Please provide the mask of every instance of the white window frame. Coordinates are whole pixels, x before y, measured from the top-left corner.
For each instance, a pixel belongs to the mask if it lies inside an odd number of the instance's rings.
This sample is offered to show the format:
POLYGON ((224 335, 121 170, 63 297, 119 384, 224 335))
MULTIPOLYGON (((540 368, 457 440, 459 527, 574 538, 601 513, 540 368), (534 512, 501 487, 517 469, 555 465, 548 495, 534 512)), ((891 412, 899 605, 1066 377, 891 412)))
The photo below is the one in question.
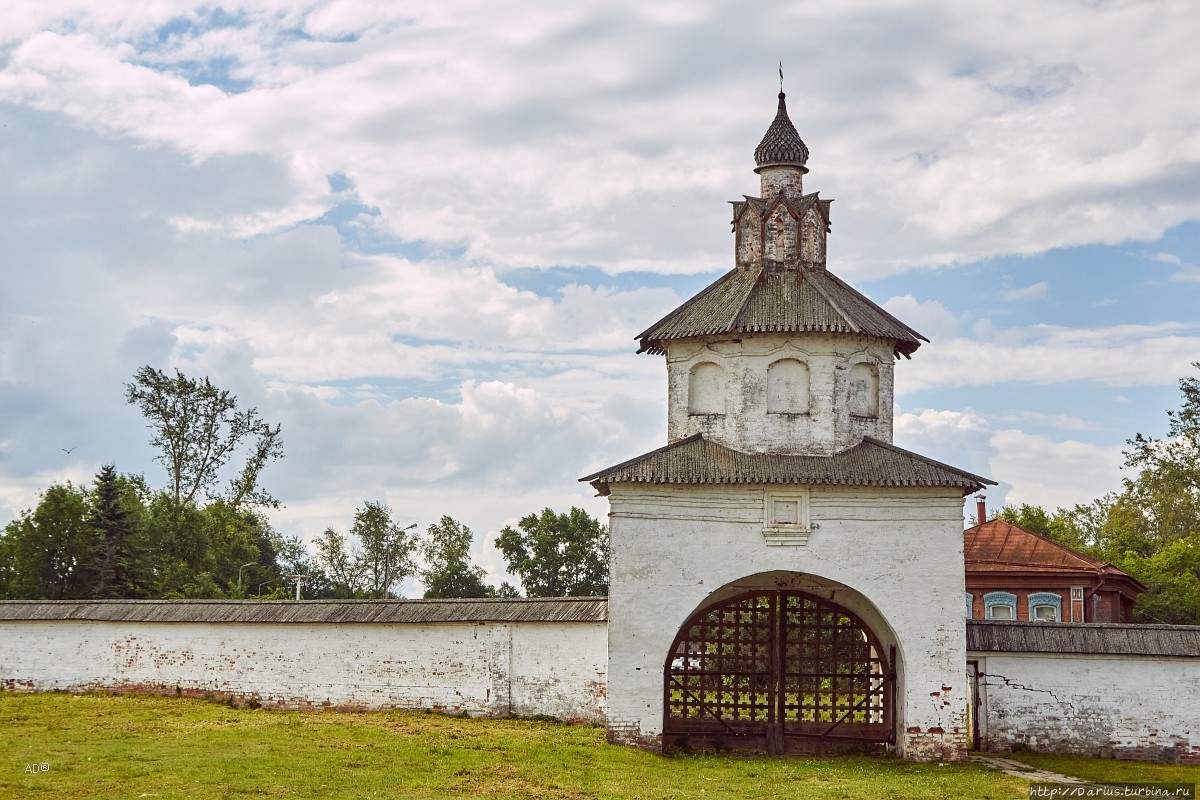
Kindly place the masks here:
POLYGON ((1028 594, 1027 600, 1029 621, 1062 622, 1062 598, 1060 594, 1053 592, 1037 592, 1028 594), (1041 619, 1036 616, 1035 608, 1047 607, 1054 608, 1055 616, 1053 620, 1041 619))
POLYGON ((985 608, 985 619, 989 620, 993 619, 993 608, 999 606, 1004 606, 1010 608, 1011 618, 1003 621, 1017 621, 1017 615, 1016 610, 1017 602, 1017 598, 1015 594, 1008 592, 998 591, 985 594, 983 599, 985 608))
POLYGON ((809 506, 810 494, 808 488, 789 488, 787 489, 769 489, 764 492, 764 520, 763 534, 766 544, 774 546, 806 546, 812 528, 809 516, 809 506), (796 503, 796 523, 777 522, 776 507, 777 503, 796 503))

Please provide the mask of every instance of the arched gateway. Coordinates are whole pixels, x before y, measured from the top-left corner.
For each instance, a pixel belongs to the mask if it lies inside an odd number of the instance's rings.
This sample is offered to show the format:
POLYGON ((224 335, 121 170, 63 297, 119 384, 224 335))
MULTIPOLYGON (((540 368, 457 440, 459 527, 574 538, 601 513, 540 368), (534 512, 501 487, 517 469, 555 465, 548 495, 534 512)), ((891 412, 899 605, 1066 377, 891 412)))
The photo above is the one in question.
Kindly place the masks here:
POLYGON ((894 646, 886 655, 877 636, 852 612, 820 597, 798 590, 756 590, 703 607, 685 622, 671 647, 664 670, 663 747, 767 750, 770 754, 881 749, 894 740, 895 672, 894 646))

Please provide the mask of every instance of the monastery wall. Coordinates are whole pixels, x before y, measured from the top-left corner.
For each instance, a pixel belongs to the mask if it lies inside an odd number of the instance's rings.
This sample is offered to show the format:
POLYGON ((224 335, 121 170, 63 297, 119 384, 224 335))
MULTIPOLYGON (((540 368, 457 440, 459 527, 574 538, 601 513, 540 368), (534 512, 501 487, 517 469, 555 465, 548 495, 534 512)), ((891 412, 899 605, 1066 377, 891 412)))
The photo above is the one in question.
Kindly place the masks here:
MULTIPOLYGON (((481 716, 538 715, 598 723, 611 716, 610 734, 619 741, 653 746, 660 725, 665 651, 684 617, 703 600, 699 588, 678 580, 664 589, 654 607, 614 608, 630 617, 630 634, 607 627, 604 599, 556 601, 552 610, 574 612, 574 620, 306 622, 296 620, 322 610, 328 616, 384 617, 389 604, 291 603, 206 604, 201 602, 85 604, 0 602, 0 689, 10 691, 116 691, 204 697, 273 708, 369 710, 424 709, 481 716), (63 610, 98 606, 125 612, 123 619, 63 619, 63 610), (235 619, 196 622, 215 604, 235 619), (192 617, 194 621, 151 621, 150 616, 192 617), (246 621, 257 612, 269 621, 246 621), (613 684, 609 684, 610 635, 613 684)), ((899 734, 909 757, 952 757, 969 724, 962 715, 973 689, 978 692, 980 748, 1001 753, 1015 749, 1200 764, 1200 627, 967 622, 965 661, 949 652, 962 647, 962 627, 943 624, 944 637, 921 608, 936 599, 911 590, 884 613, 872 610, 866 597, 823 581, 823 591, 857 613, 887 642, 902 641, 899 734), (1058 652, 1073 649, 1142 651, 1133 654, 1058 652), (927 629, 915 641, 898 635, 924 624, 927 629), (976 669, 975 688, 960 667, 965 662, 976 669)), ((820 591, 819 582, 777 574, 765 576, 820 591)), ((898 569, 923 574, 903 552, 897 552, 898 569)), ((538 601, 511 601, 517 611, 538 601)))
POLYGON ((982 749, 999 752, 1022 748, 1036 751, 1143 760, 1200 764, 1200 696, 1194 689, 1200 682, 1200 657, 1178 657, 1035 653, 970 653, 967 658, 979 661, 982 749))
POLYGON ((603 621, 567 622, 381 623, 75 621, 71 620, 4 620, 0 622, 0 686, 15 691, 122 691, 219 698, 272 708, 395 709, 425 709, 476 716, 541 715, 592 722, 604 721, 607 659, 606 625, 603 621))

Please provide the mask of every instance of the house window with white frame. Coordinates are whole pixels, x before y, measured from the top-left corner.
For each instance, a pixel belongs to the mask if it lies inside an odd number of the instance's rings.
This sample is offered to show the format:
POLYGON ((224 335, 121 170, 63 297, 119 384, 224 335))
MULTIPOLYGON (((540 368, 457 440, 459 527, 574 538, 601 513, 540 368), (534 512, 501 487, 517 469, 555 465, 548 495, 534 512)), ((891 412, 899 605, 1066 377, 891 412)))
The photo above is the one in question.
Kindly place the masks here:
POLYGON ((1061 595, 1051 592, 1038 592, 1029 594, 1028 599, 1028 615, 1030 621, 1053 622, 1060 622, 1062 618, 1061 608, 1063 603, 1061 595))
POLYGON ((990 620, 1016 620, 1016 604, 1017 598, 1015 594, 1007 592, 992 592, 984 595, 985 619, 990 620))

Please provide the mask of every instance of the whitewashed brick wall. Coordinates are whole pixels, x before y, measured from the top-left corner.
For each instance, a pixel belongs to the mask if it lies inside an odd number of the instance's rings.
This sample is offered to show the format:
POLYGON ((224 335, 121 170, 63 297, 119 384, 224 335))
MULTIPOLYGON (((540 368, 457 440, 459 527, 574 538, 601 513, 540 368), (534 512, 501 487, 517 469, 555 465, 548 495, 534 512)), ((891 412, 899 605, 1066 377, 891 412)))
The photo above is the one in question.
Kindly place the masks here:
POLYGON ((1001 752, 1023 747, 1038 751, 1200 764, 1200 658, 1028 653, 971 653, 967 657, 979 660, 983 696, 982 737, 987 749, 1001 752))
POLYGON ((0 621, 0 681, 8 690, 117 690, 218 697, 282 708, 427 709, 475 715, 547 715, 567 719, 603 722, 607 663, 606 623, 600 622, 440 623, 432 624, 340 623, 193 623, 42 621, 0 621))
POLYGON ((889 443, 892 439, 894 385, 894 358, 889 341, 865 337, 807 334, 803 336, 762 335, 668 342, 668 439, 672 441, 697 433, 739 451, 831 455, 858 443, 865 434, 889 443), (809 366, 809 413, 796 415, 767 413, 767 372, 770 364, 781 359, 795 359, 809 366), (704 415, 689 414, 689 379, 692 368, 707 361, 723 368, 725 397, 722 414, 704 415), (851 416, 849 370, 857 363, 871 363, 878 371, 878 416, 871 418, 851 416))

